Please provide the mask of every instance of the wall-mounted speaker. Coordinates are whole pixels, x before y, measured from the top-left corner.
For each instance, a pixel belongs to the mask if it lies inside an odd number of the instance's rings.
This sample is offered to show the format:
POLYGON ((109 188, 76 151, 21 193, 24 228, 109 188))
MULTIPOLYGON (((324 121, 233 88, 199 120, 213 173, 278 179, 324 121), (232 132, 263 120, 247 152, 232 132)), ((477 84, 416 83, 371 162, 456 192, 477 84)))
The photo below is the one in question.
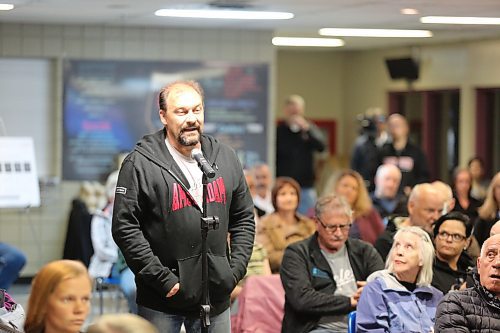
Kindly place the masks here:
POLYGON ((409 81, 413 81, 418 79, 419 75, 419 66, 417 62, 412 58, 399 58, 395 59, 387 59, 385 60, 387 68, 389 72, 391 79, 405 79, 409 81))

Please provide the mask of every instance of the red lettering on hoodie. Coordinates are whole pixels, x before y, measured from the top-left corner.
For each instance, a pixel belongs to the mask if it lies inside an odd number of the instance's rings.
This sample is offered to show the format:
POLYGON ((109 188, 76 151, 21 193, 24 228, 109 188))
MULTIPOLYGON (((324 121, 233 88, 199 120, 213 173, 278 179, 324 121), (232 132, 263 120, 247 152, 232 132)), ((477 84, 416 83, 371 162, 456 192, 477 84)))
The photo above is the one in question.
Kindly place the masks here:
POLYGON ((188 206, 192 206, 192 202, 190 196, 188 196, 184 190, 179 184, 175 183, 173 185, 172 212, 183 208, 188 206))
POLYGON ((226 191, 224 181, 225 180, 221 177, 219 177, 216 181, 219 190, 221 202, 222 203, 226 204, 226 191))
POLYGON ((207 183, 207 188, 208 202, 212 202, 216 200, 215 199, 214 188, 213 183, 209 183, 208 185, 207 183))
MULTIPOLYGON (((226 204, 226 191, 224 181, 222 177, 221 177, 207 184, 207 203, 211 203, 214 202, 222 204, 226 204)), ((188 195, 180 185, 176 183, 173 183, 172 206, 172 211, 176 211, 184 208, 193 205, 192 200, 190 195, 188 195)))
POLYGON ((175 211, 179 209, 179 195, 178 191, 179 185, 176 183, 174 183, 173 186, 173 190, 172 207, 172 211, 175 211))

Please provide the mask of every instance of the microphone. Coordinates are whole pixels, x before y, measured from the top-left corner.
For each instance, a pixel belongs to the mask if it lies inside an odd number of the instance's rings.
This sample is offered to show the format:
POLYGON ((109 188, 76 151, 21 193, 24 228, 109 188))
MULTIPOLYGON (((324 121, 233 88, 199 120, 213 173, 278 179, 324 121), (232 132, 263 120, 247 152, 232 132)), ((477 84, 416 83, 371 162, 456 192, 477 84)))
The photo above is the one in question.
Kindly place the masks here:
POLYGON ((197 161, 199 167, 207 178, 212 178, 215 176, 215 172, 206 159, 205 159, 201 150, 197 148, 194 148, 191 153, 191 157, 197 161))

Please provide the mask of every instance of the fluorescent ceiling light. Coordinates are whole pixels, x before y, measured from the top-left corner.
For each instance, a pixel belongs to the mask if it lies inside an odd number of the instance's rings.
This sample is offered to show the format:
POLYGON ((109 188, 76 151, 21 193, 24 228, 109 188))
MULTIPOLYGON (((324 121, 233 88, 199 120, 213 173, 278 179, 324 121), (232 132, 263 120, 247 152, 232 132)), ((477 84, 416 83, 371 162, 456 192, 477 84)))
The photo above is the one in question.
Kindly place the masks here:
POLYGON ((409 30, 387 29, 359 29, 337 28, 323 28, 319 30, 319 35, 332 36, 357 37, 409 37, 413 38, 432 37, 432 32, 427 30, 409 30))
POLYGON ((272 44, 276 46, 297 46, 320 47, 339 47, 344 45, 344 41, 340 39, 330 38, 314 38, 292 37, 274 37, 272 40, 272 44))
POLYGON ((411 8, 403 8, 402 10, 401 8, 401 13, 405 15, 415 15, 419 14, 419 11, 417 9, 411 8))
POLYGON ((15 7, 14 6, 13 4, 8 4, 0 3, 0 10, 5 11, 11 10, 15 7))
POLYGON ((256 11, 236 10, 222 10, 200 9, 160 9, 155 12, 156 16, 178 17, 183 18, 196 18, 219 19, 239 19, 246 20, 244 19, 253 20, 277 20, 290 19, 294 17, 294 13, 282 12, 256 11))
POLYGON ((419 18, 422 23, 450 24, 468 24, 489 25, 500 25, 500 18, 496 17, 463 17, 441 16, 427 16, 419 18))

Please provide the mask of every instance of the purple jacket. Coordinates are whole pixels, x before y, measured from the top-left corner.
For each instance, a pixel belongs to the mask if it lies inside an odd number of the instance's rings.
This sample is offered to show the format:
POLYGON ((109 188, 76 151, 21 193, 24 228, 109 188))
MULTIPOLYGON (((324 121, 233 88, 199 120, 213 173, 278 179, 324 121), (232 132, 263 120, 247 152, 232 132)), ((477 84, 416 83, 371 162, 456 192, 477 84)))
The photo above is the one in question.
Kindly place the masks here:
POLYGON ((412 292, 399 283, 395 277, 386 270, 373 273, 368 279, 369 283, 364 288, 360 299, 358 303, 356 320, 357 328, 356 332, 414 332, 425 333, 432 332, 434 326, 436 309, 439 302, 443 296, 442 292, 431 286, 419 286, 412 292))

